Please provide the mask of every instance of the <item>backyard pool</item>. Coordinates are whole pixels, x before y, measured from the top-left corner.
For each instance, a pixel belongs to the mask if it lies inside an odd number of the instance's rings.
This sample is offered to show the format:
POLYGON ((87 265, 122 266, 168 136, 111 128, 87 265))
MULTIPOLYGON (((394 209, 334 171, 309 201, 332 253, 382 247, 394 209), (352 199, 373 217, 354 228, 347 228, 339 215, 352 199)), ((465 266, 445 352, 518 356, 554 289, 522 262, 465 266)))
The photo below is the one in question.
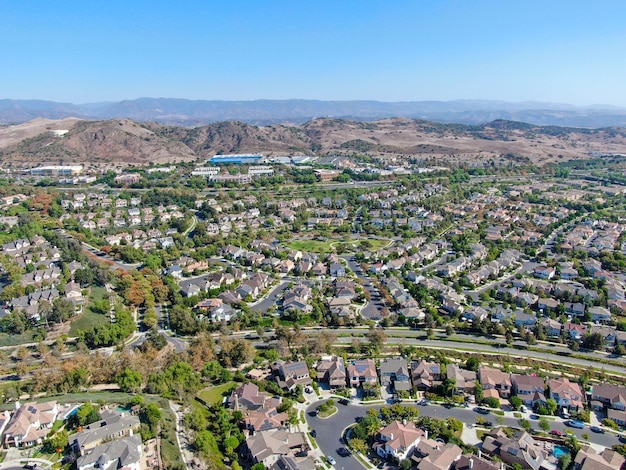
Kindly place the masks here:
POLYGON ((553 448, 552 453, 554 457, 558 460, 562 455, 566 454, 570 454, 570 450, 567 447, 556 445, 553 448))

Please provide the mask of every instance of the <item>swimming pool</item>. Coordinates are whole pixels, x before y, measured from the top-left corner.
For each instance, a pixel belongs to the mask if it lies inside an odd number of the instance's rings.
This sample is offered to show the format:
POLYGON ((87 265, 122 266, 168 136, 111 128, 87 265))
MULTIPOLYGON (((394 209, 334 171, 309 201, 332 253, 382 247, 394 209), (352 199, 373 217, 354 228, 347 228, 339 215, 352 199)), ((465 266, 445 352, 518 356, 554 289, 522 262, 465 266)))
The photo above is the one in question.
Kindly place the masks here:
POLYGON ((570 454, 570 450, 567 447, 556 445, 553 448, 552 453, 555 458, 558 459, 563 455, 568 454, 570 454))

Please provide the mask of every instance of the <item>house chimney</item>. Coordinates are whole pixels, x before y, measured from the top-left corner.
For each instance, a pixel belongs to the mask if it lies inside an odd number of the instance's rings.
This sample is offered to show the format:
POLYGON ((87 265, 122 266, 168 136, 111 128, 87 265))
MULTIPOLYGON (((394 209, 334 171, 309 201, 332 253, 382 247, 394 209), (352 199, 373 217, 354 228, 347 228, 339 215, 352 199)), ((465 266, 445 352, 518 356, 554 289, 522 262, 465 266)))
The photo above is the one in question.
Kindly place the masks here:
POLYGON ((390 439, 388 440, 393 440, 394 438, 394 434, 392 433, 390 433, 390 439))
POLYGON ((21 405, 19 400, 17 400, 14 405, 14 408, 16 411, 20 409, 21 405))
POLYGON ((477 455, 479 459, 482 458, 482 451, 480 450, 479 449, 477 455))
POLYGON ((408 420, 404 419, 402 420, 402 424, 406 426, 407 425, 407 421, 408 420))
POLYGON ((428 440, 428 430, 426 430, 424 431, 425 435, 425 440, 428 440))
POLYGON ((468 462, 469 466, 468 464, 470 470, 473 469, 474 462, 472 458, 469 458, 468 462))

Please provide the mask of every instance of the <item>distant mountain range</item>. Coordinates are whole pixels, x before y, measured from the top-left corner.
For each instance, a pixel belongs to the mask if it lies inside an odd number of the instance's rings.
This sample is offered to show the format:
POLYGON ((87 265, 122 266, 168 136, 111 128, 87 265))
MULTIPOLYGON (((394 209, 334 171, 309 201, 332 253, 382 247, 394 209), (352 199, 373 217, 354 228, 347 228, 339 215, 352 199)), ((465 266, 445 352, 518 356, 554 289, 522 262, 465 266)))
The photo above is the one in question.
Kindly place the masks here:
POLYGON ((499 119, 522 122, 543 126, 548 125, 590 128, 613 127, 626 127, 626 109, 604 105, 583 107, 561 104, 534 102, 513 103, 498 101, 476 100, 402 102, 293 100, 213 101, 164 98, 140 98, 115 102, 80 104, 62 103, 40 100, 0 100, 0 123, 19 123, 38 118, 59 119, 70 117, 92 120, 125 118, 143 122, 156 122, 161 124, 185 126, 200 126, 223 121, 239 121, 254 125, 291 124, 300 124, 316 118, 347 119, 357 121, 372 121, 395 117, 427 120, 446 123, 458 123, 471 125, 487 123, 499 119))

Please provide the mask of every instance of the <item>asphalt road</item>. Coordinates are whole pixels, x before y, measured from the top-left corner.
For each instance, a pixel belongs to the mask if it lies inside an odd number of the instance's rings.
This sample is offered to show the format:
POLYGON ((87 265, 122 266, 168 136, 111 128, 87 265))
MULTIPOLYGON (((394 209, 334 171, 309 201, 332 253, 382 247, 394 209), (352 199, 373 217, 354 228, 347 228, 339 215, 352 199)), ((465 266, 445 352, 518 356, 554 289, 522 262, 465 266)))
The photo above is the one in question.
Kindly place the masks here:
POLYGON ((261 301, 255 304, 250 307, 251 311, 267 312, 267 310, 276 305, 278 298, 287 288, 289 284, 294 281, 288 280, 282 280, 277 286, 272 289, 268 295, 264 297, 261 301))
MULTIPOLYGON (((338 412, 329 418, 321 419, 311 414, 323 402, 315 402, 307 408, 305 416, 308 424, 312 430, 317 432, 316 442, 324 455, 333 457, 337 462, 334 468, 346 470, 362 470, 364 466, 352 455, 343 457, 336 452, 345 445, 341 440, 343 430, 355 423, 358 417, 365 417, 368 408, 380 409, 383 405, 362 406, 358 405, 337 405, 338 412)), ((414 404, 409 404, 419 409, 420 415, 438 418, 454 417, 467 424, 475 424, 477 417, 481 416, 497 425, 497 416, 492 414, 486 415, 481 415, 469 408, 453 408, 449 409, 436 405, 421 406, 414 404)), ((589 441, 602 446, 609 447, 620 442, 617 437, 611 434, 597 434, 590 431, 587 426, 583 429, 575 429, 565 426, 559 418, 558 420, 551 421, 551 429, 555 429, 563 432, 567 431, 574 434, 581 440, 583 432, 589 435, 589 441)), ((504 418, 503 425, 519 428, 518 418, 504 418)), ((532 428, 539 430, 539 421, 531 419, 532 428)))
POLYGON ((342 258, 346 261, 351 271, 354 272, 357 277, 363 281, 363 286, 369 293, 371 300, 360 311, 362 317, 368 320, 381 320, 381 311, 384 307, 384 303, 377 288, 372 283, 371 278, 363 273, 359 264, 355 260, 354 256, 343 256, 342 258))

